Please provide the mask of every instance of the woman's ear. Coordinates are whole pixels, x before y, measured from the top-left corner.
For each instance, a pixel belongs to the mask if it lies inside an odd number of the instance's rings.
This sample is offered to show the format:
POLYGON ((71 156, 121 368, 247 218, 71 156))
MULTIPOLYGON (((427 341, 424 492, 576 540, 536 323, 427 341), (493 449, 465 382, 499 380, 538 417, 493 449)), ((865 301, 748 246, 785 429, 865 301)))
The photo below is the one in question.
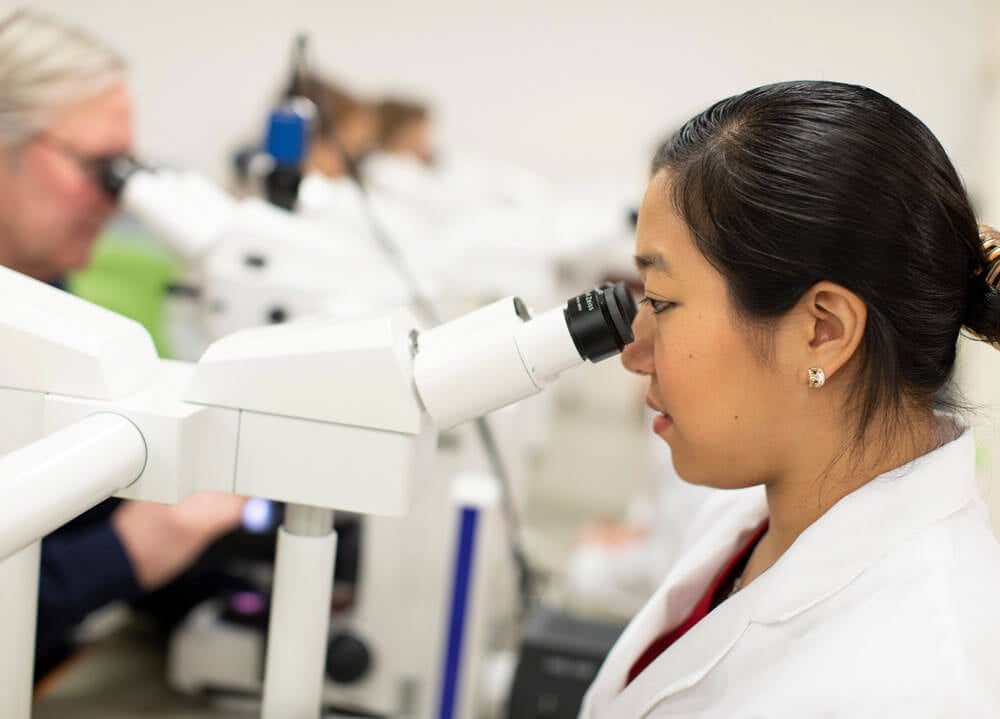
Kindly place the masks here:
POLYGON ((867 321, 867 305, 856 294, 835 283, 823 281, 810 288, 800 300, 799 309, 804 313, 805 321, 803 327, 806 346, 802 348, 804 366, 797 369, 804 379, 807 375, 809 368, 816 367, 822 369, 828 381, 856 355, 864 335, 867 321))

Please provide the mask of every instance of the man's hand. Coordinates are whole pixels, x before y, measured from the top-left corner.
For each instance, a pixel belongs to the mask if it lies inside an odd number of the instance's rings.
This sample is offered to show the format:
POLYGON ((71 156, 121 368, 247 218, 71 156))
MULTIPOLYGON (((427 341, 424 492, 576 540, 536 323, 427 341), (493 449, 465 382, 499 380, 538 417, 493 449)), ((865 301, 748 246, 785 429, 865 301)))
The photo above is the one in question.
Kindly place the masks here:
POLYGON ((175 506, 134 500, 124 502, 111 516, 111 524, 118 535, 132 564, 139 586, 146 591, 152 591, 164 585, 188 568, 214 540, 239 526, 246 498, 230 494, 205 492, 192 495, 175 506))

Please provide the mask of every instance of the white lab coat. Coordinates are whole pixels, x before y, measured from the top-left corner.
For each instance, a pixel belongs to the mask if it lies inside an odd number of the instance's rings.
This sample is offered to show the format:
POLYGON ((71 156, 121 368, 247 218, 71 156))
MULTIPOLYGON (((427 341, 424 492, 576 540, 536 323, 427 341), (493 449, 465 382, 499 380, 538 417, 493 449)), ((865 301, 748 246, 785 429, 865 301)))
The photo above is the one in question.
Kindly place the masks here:
POLYGON ((973 434, 967 429, 960 437, 905 466, 877 478, 847 496, 807 529, 771 568, 700 621, 623 690, 630 666, 656 636, 683 621, 713 579, 768 514, 762 489, 720 492, 702 506, 697 538, 614 646, 585 698, 580 719, 626 719, 676 717, 751 719, 838 717, 961 718, 1000 717, 1000 552, 975 480, 973 434))

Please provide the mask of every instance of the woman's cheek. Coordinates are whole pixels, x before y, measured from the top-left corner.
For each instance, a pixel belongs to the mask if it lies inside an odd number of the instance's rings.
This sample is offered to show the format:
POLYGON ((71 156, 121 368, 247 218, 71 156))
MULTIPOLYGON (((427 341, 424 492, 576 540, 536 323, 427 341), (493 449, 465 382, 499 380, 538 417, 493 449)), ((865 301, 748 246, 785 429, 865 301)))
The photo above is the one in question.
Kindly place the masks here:
POLYGON ((675 346, 665 346, 662 352, 657 353, 655 365, 657 383, 661 390, 659 399, 667 405, 664 409, 671 411, 671 401, 686 393, 688 384, 691 380, 691 364, 685 361, 683 350, 675 346))

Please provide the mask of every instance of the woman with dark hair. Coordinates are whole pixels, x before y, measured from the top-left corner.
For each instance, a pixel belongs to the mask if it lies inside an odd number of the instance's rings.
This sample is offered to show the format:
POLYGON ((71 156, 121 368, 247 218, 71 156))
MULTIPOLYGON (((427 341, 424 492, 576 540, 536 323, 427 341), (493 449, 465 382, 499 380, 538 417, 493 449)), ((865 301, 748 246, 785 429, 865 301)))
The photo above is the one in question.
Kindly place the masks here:
POLYGON ((978 227, 962 183, 938 141, 919 120, 889 99, 867 88, 827 82, 794 82, 761 87, 717 103, 684 125, 657 153, 638 221, 636 258, 646 295, 622 362, 631 371, 648 377, 654 431, 670 445, 676 470, 688 482, 724 489, 702 506, 701 531, 611 652, 584 702, 583 719, 650 717, 1000 717, 1000 551, 974 477, 974 441, 947 396, 962 327, 990 342, 1000 339, 998 236, 978 227))

